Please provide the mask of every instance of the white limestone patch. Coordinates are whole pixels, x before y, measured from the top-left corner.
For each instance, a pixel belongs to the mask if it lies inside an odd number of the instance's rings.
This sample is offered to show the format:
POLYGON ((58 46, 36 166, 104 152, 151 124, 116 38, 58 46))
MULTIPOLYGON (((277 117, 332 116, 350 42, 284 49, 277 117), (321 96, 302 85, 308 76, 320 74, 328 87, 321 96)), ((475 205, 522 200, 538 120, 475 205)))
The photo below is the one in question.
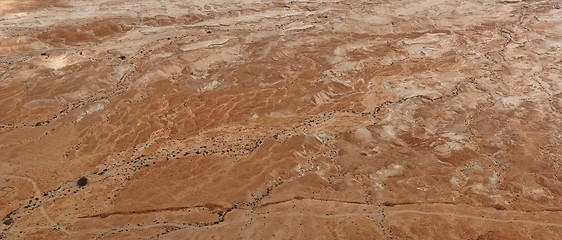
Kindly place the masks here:
POLYGON ((323 91, 317 93, 313 96, 314 102, 317 105, 321 105, 332 101, 331 97, 325 92, 323 91))
POLYGON ((539 200, 541 198, 545 198, 552 199, 554 198, 552 194, 547 190, 541 187, 535 186, 523 186, 523 191, 522 191, 524 195, 531 198, 535 200, 539 200))
POLYGON ((419 37, 411 39, 406 39, 402 41, 403 47, 407 52, 410 58, 427 58, 434 59, 442 57, 442 55, 451 49, 451 45, 452 46, 458 45, 457 40, 454 36, 442 33, 438 33, 434 34, 425 34, 419 37))
POLYGON ((76 122, 80 122, 85 116, 102 110, 105 109, 107 102, 99 102, 91 105, 85 109, 80 113, 76 119, 76 122))
POLYGON ((476 146, 468 141, 466 139, 464 135, 451 132, 447 132, 440 135, 446 142, 445 142, 434 147, 434 149, 438 155, 445 156, 450 156, 453 152, 462 150, 466 148, 473 150, 475 150, 476 146))
POLYGON ((198 92, 201 93, 211 91, 219 87, 222 83, 222 81, 212 80, 214 81, 210 81, 212 82, 206 84, 202 87, 198 89, 198 92))
POLYGON ((461 150, 465 147, 460 143, 456 142, 446 142, 446 143, 439 145, 434 148, 440 155, 450 155, 452 152, 461 150))
POLYGON ((302 166, 304 165, 298 164, 297 165, 295 168, 295 170, 299 175, 300 176, 304 176, 307 171, 306 167, 302 166))
POLYGON ((275 112, 271 112, 267 114, 268 117, 273 118, 281 118, 291 116, 294 114, 288 111, 273 111, 275 112))
POLYGON ((392 139, 396 139, 397 137, 393 127, 390 125, 387 125, 383 126, 383 132, 386 136, 387 138, 392 139))
POLYGON ((51 56, 47 59, 43 60, 43 61, 38 63, 38 65, 53 69, 60 69, 72 64, 76 63, 70 60, 66 54, 59 54, 61 55, 51 56))
MULTIPOLYGON (((373 181, 373 185, 372 186, 378 193, 383 194, 381 191, 384 190, 384 181, 389 177, 395 176, 403 174, 404 170, 405 170, 403 166, 398 164, 393 164, 387 168, 378 170, 376 173, 369 174, 369 178, 373 181)), ((383 198, 382 197, 382 196, 378 196, 377 199, 383 198)))
POLYGON ((259 117, 260 116, 256 113, 254 113, 250 116, 250 120, 253 120, 254 121, 258 119, 259 117))
POLYGON ((314 134, 314 137, 320 142, 325 144, 329 142, 334 140, 335 138, 335 137, 327 133, 322 132, 318 132, 314 134))
POLYGON ((453 188, 458 188, 460 185, 461 181, 458 177, 454 176, 452 177, 451 177, 450 181, 449 181, 453 188))
POLYGON ((219 39, 214 39, 205 41, 190 43, 186 43, 179 47, 182 51, 191 51, 204 48, 208 48, 212 46, 221 45, 225 44, 226 43, 231 39, 229 38, 217 38, 219 39))
POLYGON ((300 22, 296 22, 298 23, 292 23, 288 25, 285 29, 285 31, 305 30, 308 29, 312 28, 315 26, 311 24, 307 24, 300 22))
POLYGON ((490 184, 495 185, 497 185, 500 181, 501 179, 498 173, 494 171, 490 177, 489 176, 489 180, 490 184))
POLYGON ((373 137, 371 133, 367 128, 363 127, 356 129, 353 135, 353 137, 357 140, 361 142, 371 142, 373 139, 373 137))

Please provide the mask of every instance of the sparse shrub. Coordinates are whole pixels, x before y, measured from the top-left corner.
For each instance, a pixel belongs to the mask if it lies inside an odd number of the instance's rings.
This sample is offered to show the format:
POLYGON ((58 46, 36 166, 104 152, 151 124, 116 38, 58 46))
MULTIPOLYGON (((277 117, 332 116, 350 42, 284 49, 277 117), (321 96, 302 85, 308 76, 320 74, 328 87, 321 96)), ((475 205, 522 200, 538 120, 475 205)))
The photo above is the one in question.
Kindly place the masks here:
POLYGON ((85 177, 80 177, 77 182, 77 185, 81 187, 86 186, 88 183, 88 179, 85 177))

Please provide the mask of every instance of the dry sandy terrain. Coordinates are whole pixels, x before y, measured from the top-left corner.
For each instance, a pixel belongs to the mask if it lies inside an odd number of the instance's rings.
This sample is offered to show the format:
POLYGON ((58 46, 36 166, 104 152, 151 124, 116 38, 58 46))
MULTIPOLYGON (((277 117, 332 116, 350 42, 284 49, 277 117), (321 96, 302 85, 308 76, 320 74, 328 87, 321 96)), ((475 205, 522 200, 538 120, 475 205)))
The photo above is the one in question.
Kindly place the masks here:
POLYGON ((0 0, 0 217, 0 239, 562 239, 562 2, 557 0, 534 1, 528 0, 411 0, 287 1, 227 0, 223 1, 151 0, 0 0), (88 179, 86 186, 78 186, 80 176, 88 179))

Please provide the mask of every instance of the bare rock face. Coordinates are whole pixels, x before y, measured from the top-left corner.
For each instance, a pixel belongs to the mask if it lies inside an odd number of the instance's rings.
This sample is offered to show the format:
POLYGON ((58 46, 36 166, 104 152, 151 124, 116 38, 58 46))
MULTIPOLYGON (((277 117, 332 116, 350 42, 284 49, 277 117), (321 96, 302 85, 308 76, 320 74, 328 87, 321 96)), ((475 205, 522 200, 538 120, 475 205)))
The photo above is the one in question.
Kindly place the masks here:
POLYGON ((416 0, 394 1, 191 1, 107 0, 85 1, 0 0, 0 179, 0 239, 487 239, 562 239, 562 13, 560 1, 416 0))

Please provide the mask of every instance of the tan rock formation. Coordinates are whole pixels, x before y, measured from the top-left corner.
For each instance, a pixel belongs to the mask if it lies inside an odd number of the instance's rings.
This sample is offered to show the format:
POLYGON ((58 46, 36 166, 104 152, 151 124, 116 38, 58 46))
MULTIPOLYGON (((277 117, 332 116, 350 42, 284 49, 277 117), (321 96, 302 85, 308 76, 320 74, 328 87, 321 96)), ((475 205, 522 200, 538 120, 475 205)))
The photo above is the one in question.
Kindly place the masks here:
POLYGON ((0 239, 488 239, 562 239, 562 14, 561 1, 414 0, 396 1, 254 1, 104 0, 86 1, 0 0, 0 119, 0 239), (82 175, 89 180, 85 186, 76 185, 82 175))

